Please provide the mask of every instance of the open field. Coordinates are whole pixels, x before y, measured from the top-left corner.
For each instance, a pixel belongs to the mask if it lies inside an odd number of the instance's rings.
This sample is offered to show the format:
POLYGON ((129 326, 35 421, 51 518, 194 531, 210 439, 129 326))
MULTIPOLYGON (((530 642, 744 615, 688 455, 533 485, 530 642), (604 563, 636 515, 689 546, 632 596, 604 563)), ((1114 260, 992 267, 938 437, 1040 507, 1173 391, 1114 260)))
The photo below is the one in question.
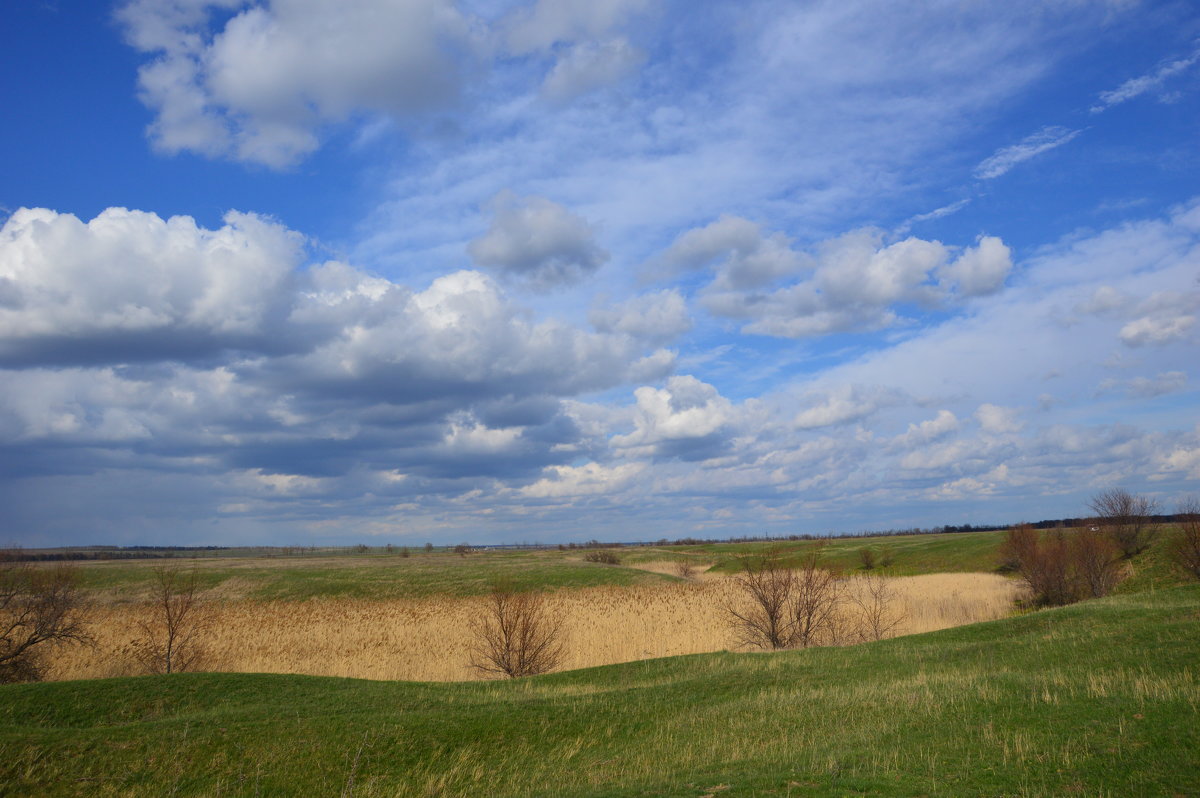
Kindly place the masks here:
MULTIPOLYGON (((203 638, 210 655, 205 670, 288 673, 366 678, 448 681, 478 677, 468 666, 471 642, 469 619, 483 612, 483 597, 440 596, 408 599, 325 598, 308 601, 210 600, 211 629, 203 638)), ((561 666, 570 669, 656 657, 719 651, 732 645, 725 604, 740 601, 739 593, 726 576, 694 582, 674 580, 653 584, 562 589, 548 596, 549 612, 565 622, 567 655, 561 666)), ((932 574, 891 579, 897 598, 894 610, 902 621, 896 632, 913 633, 1001 617, 1010 613, 1017 586, 995 574, 932 574)), ((150 608, 118 602, 96 610, 93 627, 97 643, 94 648, 74 647, 63 651, 50 677, 57 679, 89 678, 131 674, 131 659, 124 650, 137 635, 136 623, 150 608)), ((598 571, 619 572, 625 569, 592 565, 598 571)))
POLYGON ((856 646, 755 655, 726 653, 653 660, 505 682, 419 684, 273 675, 200 674, 6 686, 0 692, 0 791, 7 795, 203 796, 628 796, 849 795, 1171 796, 1200 794, 1200 586, 1114 597, 972 626, 856 646))

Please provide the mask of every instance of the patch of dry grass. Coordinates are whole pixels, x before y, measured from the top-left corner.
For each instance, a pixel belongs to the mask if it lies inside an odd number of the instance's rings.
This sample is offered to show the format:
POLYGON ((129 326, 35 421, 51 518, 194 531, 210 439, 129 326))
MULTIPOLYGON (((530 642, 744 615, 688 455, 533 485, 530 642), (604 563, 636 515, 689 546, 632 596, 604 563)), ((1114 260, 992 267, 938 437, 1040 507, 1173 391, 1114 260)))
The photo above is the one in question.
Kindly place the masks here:
MULTIPOLYGON (((469 667, 469 619, 481 611, 483 597, 441 597, 387 600, 339 598, 259 602, 221 598, 208 603, 213 623, 205 641, 208 650, 207 669, 243 672, 294 673, 393 680, 456 681, 478 678, 469 667)), ((650 658, 716 651, 731 647, 726 603, 741 600, 730 579, 714 576, 707 579, 658 585, 608 586, 557 591, 548 597, 549 610, 564 618, 566 653, 563 670, 650 658)), ((1014 583, 994 574, 936 574, 890 579, 897 611, 905 618, 897 633, 923 632, 1002 617, 1010 612, 1017 588, 1014 583)), ((92 678, 133 673, 128 644, 137 636, 137 621, 152 609, 145 605, 110 605, 97 608, 92 619, 96 647, 64 649, 50 677, 56 679, 92 678)))

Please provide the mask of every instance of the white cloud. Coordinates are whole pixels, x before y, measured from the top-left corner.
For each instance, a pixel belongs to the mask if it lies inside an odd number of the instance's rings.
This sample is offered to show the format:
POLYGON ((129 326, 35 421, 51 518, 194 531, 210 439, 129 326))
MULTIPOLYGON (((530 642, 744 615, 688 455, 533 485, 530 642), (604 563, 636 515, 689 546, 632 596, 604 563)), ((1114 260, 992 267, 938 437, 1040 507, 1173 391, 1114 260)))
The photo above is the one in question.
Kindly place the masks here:
POLYGON ((1099 103, 1091 108, 1092 113, 1099 113, 1148 92, 1158 90, 1170 78, 1185 71, 1200 61, 1200 49, 1190 55, 1164 63, 1154 72, 1127 80, 1115 89, 1103 92, 1099 95, 1099 103))
POLYGON ((715 221, 701 228, 689 230, 679 235, 670 247, 658 260, 657 266, 675 269, 697 269, 715 266, 714 290, 736 290, 759 287, 812 266, 811 258, 793 250, 789 239, 780 232, 765 236, 760 225, 740 217, 723 215, 715 221))
POLYGON ((895 443, 905 448, 923 445, 942 439, 958 430, 959 422, 957 418, 952 412, 943 409, 939 411, 936 417, 919 423, 910 423, 907 432, 895 438, 895 443))
POLYGON ((174 2, 170 0, 133 0, 116 12, 131 45, 155 59, 141 68, 138 76, 142 100, 157 114, 149 132, 155 145, 168 154, 188 150, 276 167, 288 166, 317 148, 317 129, 324 123, 344 120, 354 113, 379 113, 399 116, 447 104, 459 94, 464 64, 476 59, 480 46, 471 20, 461 14, 450 0, 419 0, 382 4, 365 0, 272 0, 262 5, 242 2, 174 2), (220 31, 209 30, 211 9, 224 7, 234 12, 220 31))
POLYGON ((836 389, 822 393, 811 393, 805 399, 809 406, 795 415, 793 425, 800 429, 812 429, 843 424, 864 419, 883 407, 894 402, 896 397, 888 392, 854 385, 844 385, 836 389))
POLYGON ((999 238, 988 236, 981 236, 976 246, 965 251, 953 262, 941 269, 940 274, 946 280, 955 284, 959 292, 965 296, 980 296, 994 293, 1000 289, 1012 268, 1011 251, 999 238))
POLYGON ((622 333, 653 342, 666 343, 691 329, 692 323, 684 300, 677 290, 666 289, 661 291, 637 296, 619 305, 593 309, 589 314, 589 320, 598 331, 622 333))
POLYGON ((1132 347, 1139 347, 1149 345, 1163 345, 1182 339, 1195 324, 1196 318, 1192 315, 1168 315, 1153 317, 1143 317, 1125 324, 1119 331, 1120 340, 1125 344, 1132 347))
POLYGON ((1029 135, 1019 143, 999 150, 979 164, 974 171, 974 176, 979 179, 988 180, 1002 176, 1016 166, 1041 154, 1070 142, 1080 134, 1082 130, 1072 130, 1057 126, 1047 126, 1036 133, 1029 135))
POLYGON ((537 289, 545 290, 584 279, 608 260, 608 254, 595 243, 593 230, 584 219, 568 211, 565 207, 542 197, 518 197, 506 191, 496 196, 489 204, 493 219, 488 232, 470 243, 468 251, 476 262, 524 280, 537 289))
POLYGON ((837 332, 864 331, 889 327, 900 319, 895 307, 903 303, 930 305, 998 292, 1012 268, 1010 249, 997 238, 983 235, 976 245, 950 261, 953 250, 940 242, 910 237, 885 246, 881 230, 859 229, 817 245, 815 258, 792 250, 782 235, 763 236, 757 226, 740 219, 724 218, 713 224, 682 234, 662 258, 665 263, 699 266, 728 251, 734 252, 718 268, 716 277, 701 293, 701 305, 716 315, 749 320, 742 332, 800 339, 837 332), (813 271, 810 278, 763 291, 762 285, 807 267, 813 271))
POLYGON ((553 498, 607 494, 620 491, 630 486, 646 469, 646 465, 641 463, 630 463, 607 467, 592 462, 581 466, 552 466, 546 469, 547 476, 521 489, 520 494, 533 498, 553 498))
POLYGON ((641 448, 661 456, 701 459, 714 455, 723 445, 736 414, 732 404, 718 393, 714 387, 691 376, 686 375, 669 377, 664 388, 640 387, 636 391, 635 431, 625 435, 615 435, 611 444, 618 449, 641 448))
POLYGON ((993 434, 1004 434, 1020 432, 1024 425, 1019 416, 1019 409, 1007 407, 986 403, 979 406, 975 413, 975 417, 983 431, 993 434))
POLYGON ((85 224, 74 216, 41 209, 18 209, 0 229, 0 281, 6 286, 7 300, 0 303, 0 358, 19 359, 66 346, 82 358, 118 349, 137 360, 139 347, 149 356, 187 356, 226 346, 253 346, 290 309, 290 281, 303 256, 303 238, 277 224, 252 214, 226 213, 224 226, 214 231, 201 228, 189 217, 161 218, 154 214, 112 207, 85 224))

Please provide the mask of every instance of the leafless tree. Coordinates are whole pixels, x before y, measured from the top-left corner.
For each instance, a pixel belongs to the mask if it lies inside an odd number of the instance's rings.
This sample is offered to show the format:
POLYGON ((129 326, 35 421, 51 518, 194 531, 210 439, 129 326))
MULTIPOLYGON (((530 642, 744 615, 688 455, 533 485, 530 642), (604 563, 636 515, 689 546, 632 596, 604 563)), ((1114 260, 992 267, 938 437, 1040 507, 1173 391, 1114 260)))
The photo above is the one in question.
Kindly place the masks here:
POLYGON ((694 578, 697 573, 697 568, 691 559, 684 557, 675 561, 675 574, 682 579, 689 580, 694 578))
POLYGON ((471 653, 471 666, 482 674, 516 678, 548 672, 559 665, 564 653, 562 621, 547 608, 543 595, 535 592, 518 592, 510 583, 496 583, 487 598, 483 614, 471 621, 471 631, 475 641, 471 653))
POLYGON ((1178 529, 1172 543, 1171 550, 1172 556, 1177 565, 1195 578, 1200 579, 1200 497, 1192 496, 1182 500, 1177 510, 1177 521, 1178 529))
POLYGON ((78 588, 77 571, 64 563, 43 569, 21 561, 14 552, 0 552, 0 683, 41 680, 45 671, 45 651, 57 644, 92 642, 85 628, 87 604, 78 588))
POLYGON ((778 649, 791 647, 795 641, 796 624, 793 603, 795 598, 796 574, 784 564, 779 550, 769 550, 759 557, 741 557, 741 570, 732 580, 742 589, 748 599, 746 603, 731 603, 726 606, 737 643, 761 648, 778 649))
POLYGON ((822 546, 814 546, 806 554, 796 575, 795 596, 791 611, 794 622, 794 634, 792 645, 806 647, 819 644, 824 639, 835 642, 839 608, 843 602, 844 582, 839 573, 822 565, 822 546))
POLYGON ((812 646, 832 637, 841 598, 842 581, 837 573, 821 566, 822 551, 820 546, 809 549, 797 569, 786 566, 779 551, 771 550, 758 557, 742 558, 741 571, 734 579, 748 601, 726 606, 737 643, 768 649, 812 646))
POLYGON ((138 623, 141 635, 132 646, 133 656, 148 673, 169 673, 193 670, 200 665, 205 653, 202 643, 203 635, 208 631, 209 619, 204 607, 202 594, 198 587, 197 574, 194 568, 184 573, 177 564, 157 566, 153 569, 152 596, 153 611, 150 617, 138 623))
POLYGON ((1129 559, 1147 549, 1153 541, 1157 531, 1151 522, 1157 508, 1157 502, 1149 497, 1135 495, 1122 488, 1111 488, 1096 494, 1089 503, 1098 520, 1098 525, 1104 527, 1125 558, 1129 559))
POLYGON ((904 623, 905 615, 898 605, 898 597, 886 578, 877 574, 861 574, 856 576, 852 588, 849 592, 850 601, 858 611, 857 623, 855 630, 859 639, 871 641, 881 640, 896 631, 904 623))

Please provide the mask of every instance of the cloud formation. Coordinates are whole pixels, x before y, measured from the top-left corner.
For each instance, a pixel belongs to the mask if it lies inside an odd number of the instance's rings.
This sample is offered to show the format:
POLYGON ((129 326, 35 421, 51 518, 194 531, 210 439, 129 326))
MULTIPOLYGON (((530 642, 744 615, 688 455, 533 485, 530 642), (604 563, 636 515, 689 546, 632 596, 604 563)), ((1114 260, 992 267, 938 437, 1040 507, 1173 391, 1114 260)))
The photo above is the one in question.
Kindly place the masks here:
POLYGON ((588 276, 608 260, 608 254, 595 243, 593 231, 588 223, 559 204, 541 197, 518 197, 506 190, 493 198, 489 205, 493 215, 489 230, 482 236, 471 241, 468 250, 475 262, 521 280, 542 291, 577 282, 588 276))
POLYGON ((1017 144, 1002 148, 979 164, 974 171, 974 177, 983 180, 990 180, 1002 176, 1018 165, 1039 155, 1068 143, 1077 137, 1083 131, 1069 129, 1058 126, 1048 126, 1035 133, 1031 134, 1017 144))

